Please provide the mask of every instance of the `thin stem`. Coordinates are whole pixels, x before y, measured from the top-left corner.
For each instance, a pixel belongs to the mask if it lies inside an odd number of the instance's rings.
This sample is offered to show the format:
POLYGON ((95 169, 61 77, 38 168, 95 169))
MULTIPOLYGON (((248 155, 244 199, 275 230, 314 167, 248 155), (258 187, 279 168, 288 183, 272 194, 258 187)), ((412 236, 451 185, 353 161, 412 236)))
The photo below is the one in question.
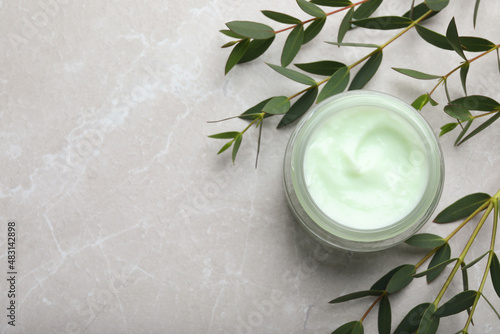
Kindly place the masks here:
POLYGON ((460 255, 452 271, 448 277, 442 288, 435 299, 433 304, 437 307, 440 301, 444 295, 447 289, 451 283, 454 277, 461 265, 464 261, 465 257, 466 256, 483 225, 491 211, 492 211, 493 207, 492 201, 490 200, 486 211, 481 218, 479 222, 468 241, 464 249, 460 255))
POLYGON ((500 110, 495 110, 490 112, 489 112, 474 116, 474 119, 481 117, 487 116, 495 113, 499 112, 500 110))
MULTIPOLYGON (((356 3, 354 3, 350 5, 333 11, 325 14, 327 15, 325 16, 329 16, 337 13, 351 8, 371 0, 363 0, 356 3)), ((276 34, 295 28, 298 24, 296 24, 291 26, 274 32, 276 34)), ((301 25, 303 25, 318 19, 319 18, 315 17, 301 22, 301 25)))
POLYGON ((371 311, 376 305, 385 295, 387 293, 383 293, 377 298, 367 310, 360 320, 360 322, 363 322, 368 315, 371 311))

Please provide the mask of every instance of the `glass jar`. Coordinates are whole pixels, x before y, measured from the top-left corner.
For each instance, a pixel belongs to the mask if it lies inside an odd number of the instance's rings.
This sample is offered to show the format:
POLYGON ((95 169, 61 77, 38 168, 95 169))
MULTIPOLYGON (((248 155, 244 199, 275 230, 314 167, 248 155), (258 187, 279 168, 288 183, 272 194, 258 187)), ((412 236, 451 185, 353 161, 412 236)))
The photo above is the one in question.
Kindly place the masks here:
POLYGON ((383 93, 362 90, 338 94, 322 102, 304 115, 292 134, 285 152, 284 165, 284 186, 290 208, 301 225, 316 238, 328 245, 345 250, 363 252, 377 251, 391 247, 405 240, 417 232, 428 220, 436 208, 442 191, 444 179, 444 165, 441 148, 435 135, 427 122, 413 107, 393 96, 383 93), (400 147, 400 141, 414 141, 410 152, 400 154, 391 150, 391 144, 400 147), (423 175, 421 181, 415 182, 413 174, 400 175, 407 165, 423 175), (412 189, 406 189, 405 177, 410 181, 408 186, 418 187, 413 196, 397 195, 411 193, 412 189), (401 184, 402 190, 391 189, 392 178, 396 178, 396 183, 401 184), (372 179, 377 179, 379 189, 375 189, 372 184, 363 188, 372 179), (314 150, 325 151, 318 158, 313 155, 314 150), (400 216, 394 215, 401 207, 405 207, 400 216), (365 169, 371 170, 376 177, 366 174, 365 169), (393 166, 396 160, 402 166, 393 166), (391 132, 397 133, 393 139, 391 132), (314 170, 322 170, 320 175, 314 170), (363 153, 359 159, 358 152, 363 153))

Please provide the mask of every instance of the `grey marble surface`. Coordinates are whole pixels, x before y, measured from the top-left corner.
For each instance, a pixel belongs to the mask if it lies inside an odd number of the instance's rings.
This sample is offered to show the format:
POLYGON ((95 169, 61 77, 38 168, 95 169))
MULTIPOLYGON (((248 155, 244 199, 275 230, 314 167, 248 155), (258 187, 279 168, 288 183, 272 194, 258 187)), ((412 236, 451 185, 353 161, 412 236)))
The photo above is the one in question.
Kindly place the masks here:
MULTIPOLYGON (((274 45, 260 60, 238 67, 224 77, 223 69, 229 50, 219 48, 229 39, 218 32, 228 20, 255 20, 283 28, 262 16, 258 10, 269 9, 308 18, 293 1, 233 1, 223 0, 74 2, 66 0, 0 1, 0 160, 2 176, 0 180, 1 256, 0 333, 328 333, 343 323, 360 318, 370 303, 369 299, 333 306, 327 302, 342 294, 367 288, 384 273, 402 263, 417 263, 423 253, 404 245, 374 254, 353 254, 322 248, 296 224, 287 206, 281 180, 283 151, 293 127, 276 131, 277 120, 271 118, 264 128, 258 169, 254 168, 257 132, 247 132, 234 167, 227 152, 217 157, 221 142, 206 138, 211 133, 243 129, 245 122, 238 119, 212 125, 206 121, 233 116, 272 95, 291 95, 303 87, 276 74, 262 62, 278 63, 285 35, 279 35, 274 45), (16 327, 7 324, 7 222, 16 221, 16 327)), ((496 124, 459 148, 453 146, 457 130, 441 139, 446 165, 446 182, 438 211, 465 194, 478 191, 495 193, 500 186, 499 130, 496 124)), ((415 68, 430 73, 447 73, 461 62, 459 55, 430 47, 412 31, 386 48, 380 71, 366 88, 391 93, 408 102, 432 88, 435 82, 413 80, 392 71, 391 67, 415 68)), ((472 25, 473 1, 455 1, 440 14, 442 20, 432 20, 426 25, 443 33, 453 15, 462 35, 478 35, 499 43, 499 1, 482 1, 476 31, 472 25)), ((338 48, 321 41, 334 41, 342 15, 333 16, 317 39, 304 47, 295 62, 334 59, 351 63, 366 54, 366 49, 338 48)), ((468 94, 484 94, 500 100, 500 78, 494 53, 474 62, 469 73, 468 94)), ((421 279, 392 299, 394 327, 414 304, 434 299, 443 280, 428 285, 421 279)), ((471 333, 500 333, 500 322, 482 300, 471 333)), ((344 40, 382 43, 395 35, 394 31, 379 32, 356 29, 344 40)), ((437 108, 425 107, 422 113, 435 130, 453 120, 437 108)), ((412 1, 385 1, 376 14, 404 13, 412 1)), ((464 314, 443 320, 440 333, 454 333, 464 326, 464 314)), ((489 244, 489 228, 480 234, 469 260, 485 252, 489 244)), ((456 255, 474 227, 468 226, 450 242, 456 255)), ((455 226, 428 223, 422 231, 446 235, 455 226)), ((456 74, 449 79, 450 95, 462 96, 460 81, 456 74)), ((482 274, 481 265, 470 270, 470 288, 477 288, 482 274)), ((367 316, 365 333, 376 333, 376 311, 367 316)), ((459 278, 450 287, 446 300, 462 289, 459 278)), ((446 101, 442 87, 433 95, 442 105, 446 101)), ((499 299, 491 296, 492 303, 500 308, 499 299)), ((495 293, 488 282, 487 294, 495 293)))

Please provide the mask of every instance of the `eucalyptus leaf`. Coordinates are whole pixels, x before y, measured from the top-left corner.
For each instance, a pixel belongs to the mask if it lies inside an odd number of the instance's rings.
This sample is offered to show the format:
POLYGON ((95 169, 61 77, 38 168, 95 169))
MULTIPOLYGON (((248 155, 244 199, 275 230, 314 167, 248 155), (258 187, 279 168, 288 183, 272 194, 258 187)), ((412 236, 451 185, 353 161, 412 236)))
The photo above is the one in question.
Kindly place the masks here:
POLYGON ((440 236, 428 233, 423 233, 419 234, 416 234, 411 237, 404 242, 407 244, 415 247, 424 248, 434 248, 439 247, 446 243, 446 241, 441 237, 440 236))
POLYGON ((363 19, 368 17, 373 14, 380 5, 381 4, 383 0, 370 0, 370 1, 363 3, 355 10, 354 17, 356 19, 363 19))
POLYGON ((290 100, 285 96, 278 96, 271 98, 266 104, 262 110, 264 113, 276 115, 279 114, 283 114, 287 112, 290 108, 290 100))
POLYGON ((446 208, 440 213, 437 216, 434 221, 436 223, 447 223, 459 220, 467 217, 470 215, 485 203, 491 199, 491 196, 485 193, 475 193, 466 196, 458 200, 446 208))
POLYGON ((463 59, 467 61, 467 59, 464 54, 462 46, 460 40, 458 32, 455 21, 455 17, 454 19, 453 17, 449 24, 446 33, 446 37, 448 41, 453 48, 463 59))
POLYGON ((232 131, 230 132, 225 132, 212 135, 209 135, 208 137, 216 139, 233 139, 237 137, 240 133, 241 132, 232 131))
POLYGON ((420 111, 429 101, 429 95, 426 93, 425 93, 416 98, 411 104, 415 109, 420 111))
POLYGON ((232 46, 238 43, 240 41, 231 41, 221 46, 221 48, 227 48, 232 46))
POLYGON ((480 3, 480 0, 476 0, 474 8, 473 19, 473 23, 475 29, 476 24, 477 16, 480 3))
POLYGON ((326 43, 339 46, 344 46, 359 47, 376 48, 380 48, 380 46, 376 44, 366 43, 360 43, 342 42, 343 43, 335 42, 326 42, 326 43))
POLYGON ((439 138, 440 137, 449 132, 455 129, 458 125, 458 123, 454 122, 456 123, 449 123, 444 125, 440 128, 441 130, 439 134, 439 138))
POLYGON ((453 50, 453 48, 446 38, 446 36, 440 34, 434 31, 420 25, 416 25, 415 27, 417 32, 420 36, 423 39, 430 44, 439 48, 447 50, 453 50))
POLYGON ((371 79, 377 71, 382 61, 383 55, 381 48, 371 56, 361 68, 357 73, 353 79, 349 88, 349 90, 354 90, 363 88, 371 79))
POLYGON ((418 332, 420 334, 433 334, 437 333, 437 330, 439 326, 439 318, 433 315, 436 311, 436 307, 434 304, 430 304, 426 310, 425 311, 422 317, 419 325, 418 332))
MULTIPOLYGON (((434 268, 439 265, 447 261, 451 258, 451 249, 450 244, 446 243, 438 249, 431 260, 428 266, 428 269, 434 268)), ((436 269, 434 271, 430 272, 426 275, 426 279, 428 283, 429 283, 436 279, 442 272, 445 268, 445 266, 436 269)))
POLYGON ((227 150, 232 145, 234 141, 229 141, 229 142, 222 146, 222 147, 217 154, 219 155, 220 154, 227 150))
POLYGON ((436 106, 438 105, 438 101, 437 103, 429 94, 428 98, 429 96, 429 101, 432 106, 436 106))
POLYGON ((305 44, 309 42, 313 39, 320 33, 324 26, 326 22, 326 17, 324 18, 319 18, 315 20, 305 29, 304 34, 303 44, 305 44))
POLYGON ((452 258, 454 259, 449 259, 441 263, 440 263, 433 267, 424 271, 418 273, 413 276, 416 278, 417 278, 429 275, 429 274, 433 274, 440 273, 447 265, 456 261, 457 261, 457 258, 452 258))
POLYGON ((477 258, 465 265, 462 269, 462 270, 466 270, 471 267, 478 263, 481 260, 487 255, 491 252, 489 251, 487 251, 487 252, 483 254, 477 258))
POLYGON ((437 309, 435 313, 434 313, 436 317, 441 317, 439 318, 445 317, 459 313, 467 309, 472 306, 474 302, 478 295, 478 292, 473 290, 468 290, 460 293, 456 295, 437 309))
POLYGON ((320 18, 326 17, 326 13, 323 10, 313 3, 305 0, 296 0, 300 8, 306 13, 310 15, 315 17, 320 18))
POLYGON ((257 58, 263 54, 271 45, 276 37, 272 36, 274 37, 267 39, 255 39, 251 40, 248 48, 243 57, 240 59, 239 64, 251 61, 257 58))
POLYGON ((452 117, 461 121, 469 121, 469 120, 473 119, 473 117, 469 110, 464 107, 461 105, 455 105, 451 104, 444 107, 445 114, 446 113, 452 117))
POLYGON ((350 76, 350 72, 348 67, 342 67, 335 72, 328 81, 323 88, 319 94, 317 102, 318 103, 327 98, 336 94, 343 92, 348 85, 350 76))
POLYGON ((482 52, 487 51, 495 47, 494 43, 486 39, 477 37, 467 36, 461 36, 460 41, 465 51, 474 52, 482 52))
POLYGON ((496 253, 493 253, 492 261, 490 267, 490 274, 493 286, 496 293, 499 298, 500 298, 500 263, 496 253))
POLYGON ((324 61, 320 61, 308 63, 295 64, 295 66, 304 71, 310 73, 325 76, 331 76, 339 69, 347 66, 344 64, 339 62, 326 60, 324 61))
POLYGON ((303 43, 304 37, 304 32, 303 25, 297 25, 290 33, 285 43, 281 57, 281 63, 283 67, 287 67, 293 60, 298 53, 303 43))
POLYGON ((467 132, 471 125, 473 121, 474 120, 469 120, 463 128, 457 137, 454 144, 456 146, 458 146, 460 142, 463 137, 467 132))
POLYGON ((242 141, 242 137, 241 132, 235 139, 232 152, 232 159, 233 165, 235 164, 235 160, 239 149, 242 141))
POLYGON ((485 96, 477 95, 473 95, 469 96, 463 97, 452 101, 452 104, 457 105, 461 105, 470 110, 473 110, 489 112, 500 109, 500 103, 493 99, 485 96))
POLYGON ((391 307, 388 295, 384 295, 381 300, 380 302, 378 316, 378 333, 381 334, 390 334, 391 332, 391 321, 392 317, 391 312, 391 307))
POLYGON ((390 294, 394 293, 404 288, 411 283, 414 278, 413 276, 415 273, 416 269, 415 265, 405 265, 399 269, 393 276, 390 280, 387 286, 387 292, 390 294))
POLYGON ((240 117, 242 119, 250 120, 254 120, 255 118, 255 114, 261 113, 264 107, 271 99, 272 98, 269 98, 260 102, 254 106, 250 108, 241 114, 240 117))
POLYGON ((375 283, 374 283, 370 289, 371 290, 386 290, 388 284, 391 279, 399 270, 405 266, 406 265, 401 265, 391 270, 387 273, 375 283))
POLYGON ((344 7, 352 5, 352 2, 348 0, 311 0, 312 3, 323 6, 336 7, 344 7))
POLYGON ((241 59, 249 48, 250 40, 247 38, 238 43, 233 49, 230 54, 226 63, 225 70, 225 74, 227 74, 241 59))
POLYGON ((352 21, 352 25, 353 24, 357 26, 369 29, 384 30, 388 30, 404 28, 408 26, 412 23, 411 19, 405 17, 395 16, 384 16, 380 17, 373 17, 356 20, 352 21))
POLYGON ((458 145, 460 145, 464 142, 468 140, 479 133, 485 129, 498 119, 500 116, 500 112, 498 112, 496 113, 486 121, 479 126, 463 139, 458 145))
POLYGON ((418 71, 409 69, 401 68, 395 68, 393 67, 392 69, 398 72, 411 77, 422 80, 431 80, 441 78, 441 76, 428 74, 418 71))
POLYGON ((230 30, 224 29, 219 31, 221 32, 221 33, 229 37, 235 38, 238 39, 242 39, 247 37, 240 35, 230 30))
POLYGON ((271 38, 275 36, 274 30, 270 26, 260 23, 248 21, 232 21, 225 24, 232 31, 237 34, 248 38, 261 39, 267 39, 271 38))
POLYGON ((355 327, 357 327, 358 329, 355 329, 359 331, 359 324, 361 323, 358 321, 352 321, 341 326, 331 333, 334 334, 353 334, 354 332, 355 327))
POLYGON ((286 24, 302 24, 302 21, 299 19, 294 17, 287 14, 282 13, 268 10, 265 10, 261 11, 265 16, 275 21, 286 24))
POLYGON ((429 303, 423 303, 416 306, 411 310, 407 314, 400 323, 396 329, 393 334, 405 334, 414 333, 418 328, 424 312, 428 309, 431 304, 429 303))
POLYGON ((350 293, 334 299, 328 303, 333 304, 340 303, 357 299, 369 296, 379 296, 385 293, 385 291, 381 290, 365 290, 361 291, 350 293))
POLYGON ((426 3, 427 7, 434 11, 440 11, 446 7, 449 3, 449 0, 425 0, 425 5, 426 3))
POLYGON ((277 72, 290 79, 299 83, 305 84, 306 85, 313 86, 317 85, 316 81, 312 78, 300 72, 294 70, 279 66, 267 63, 267 65, 277 72))
POLYGON ((464 91, 465 95, 467 95, 467 91, 466 84, 467 76, 469 69, 470 65, 469 61, 467 61, 463 63, 460 69, 460 74, 462 86, 464 91))
POLYGON ((340 43, 342 42, 348 30, 349 31, 351 27, 351 22, 353 18, 354 12, 354 7, 352 7, 346 14, 340 24, 338 33, 337 38, 337 42, 340 43))
MULTIPOLYGON (((414 7, 412 11, 410 10, 403 14, 404 17, 407 17, 413 20, 419 18, 425 14, 430 10, 425 3, 421 3, 414 7)), ((437 14, 439 12, 433 12, 424 18, 421 22, 422 22, 429 19, 437 14)))
POLYGON ((277 127, 277 128, 281 128, 295 121, 303 115, 314 103, 318 94, 319 90, 317 86, 312 89, 306 92, 292 105, 290 109, 283 117, 277 127))

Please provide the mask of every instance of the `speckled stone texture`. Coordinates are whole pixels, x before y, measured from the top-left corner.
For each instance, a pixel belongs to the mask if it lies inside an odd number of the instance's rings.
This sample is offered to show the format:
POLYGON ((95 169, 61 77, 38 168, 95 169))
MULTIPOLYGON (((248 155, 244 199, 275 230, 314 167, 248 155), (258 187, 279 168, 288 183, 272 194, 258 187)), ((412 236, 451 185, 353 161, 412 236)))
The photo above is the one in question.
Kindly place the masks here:
MULTIPOLYGON (((223 142, 206 138, 213 133, 243 129, 246 123, 240 119, 214 124, 206 122, 232 116, 273 95, 290 95, 305 87, 282 77, 267 67, 263 61, 278 64, 286 35, 279 35, 270 50, 258 60, 235 68, 225 77, 223 69, 229 50, 219 48, 230 39, 218 32, 228 20, 255 20, 283 28, 260 14, 261 9, 281 11, 307 19, 293 0, 265 1, 194 0, 77 2, 68 0, 0 1, 0 221, 1 333, 329 333, 343 323, 360 318, 371 302, 367 299, 334 306, 327 301, 348 292, 369 288, 383 273, 402 263, 416 263, 423 253, 404 245, 374 254, 353 254, 322 248, 298 226, 287 206, 281 179, 283 153, 293 126, 277 131, 277 118, 265 123, 258 169, 254 168, 257 132, 251 129, 245 136, 234 167, 228 153, 216 155, 223 142), (8 325, 7 222, 16 221, 16 327, 8 325)), ((457 131, 441 138, 446 166, 445 188, 439 210, 465 194, 479 191, 495 193, 500 186, 500 122, 457 149, 453 144, 457 131)), ((385 49, 380 71, 365 88, 391 93, 408 102, 432 88, 435 82, 414 80, 392 71, 391 67, 413 68, 429 73, 446 74, 462 61, 454 52, 435 49, 411 32, 385 49)), ((482 1, 477 28, 472 27, 473 1, 452 1, 449 7, 425 25, 442 33, 453 15, 462 35, 477 35, 499 43, 500 4, 496 1, 482 1)), ((318 38, 304 47, 295 62, 333 59, 351 63, 365 55, 368 49, 338 48, 321 41, 335 41, 342 14, 331 17, 318 38)), ((494 52, 471 65, 468 83, 469 94, 484 94, 500 100, 500 79, 494 52)), ((428 285, 421 279, 392 299, 394 327, 414 304, 432 300, 441 286, 439 281, 428 285)), ((471 333, 500 333, 500 322, 482 300, 471 333)), ((434 96, 442 106, 424 108, 423 113, 437 134, 441 125, 453 121, 440 108, 447 102, 441 87, 434 96)), ((397 32, 355 29, 344 40, 383 43, 397 32)), ((376 14, 405 13, 412 1, 385 1, 376 14)), ((464 326, 464 315, 443 319, 440 333, 454 333, 464 326)), ((486 251, 490 238, 485 229, 467 259, 473 259, 486 251)), ((450 241, 455 255, 464 245, 472 225, 450 241)), ((448 89, 454 98, 463 94, 458 74, 451 76, 448 89)), ((422 230, 444 235, 455 226, 428 224, 422 230)), ((471 289, 478 286, 482 271, 480 264, 469 271, 471 289)), ((376 333, 376 311, 366 318, 367 333, 376 333)), ((459 277, 450 288, 446 300, 463 289, 459 277)), ((499 299, 491 295, 491 302, 500 309, 499 299)), ((495 293, 488 282, 486 293, 495 293)))

